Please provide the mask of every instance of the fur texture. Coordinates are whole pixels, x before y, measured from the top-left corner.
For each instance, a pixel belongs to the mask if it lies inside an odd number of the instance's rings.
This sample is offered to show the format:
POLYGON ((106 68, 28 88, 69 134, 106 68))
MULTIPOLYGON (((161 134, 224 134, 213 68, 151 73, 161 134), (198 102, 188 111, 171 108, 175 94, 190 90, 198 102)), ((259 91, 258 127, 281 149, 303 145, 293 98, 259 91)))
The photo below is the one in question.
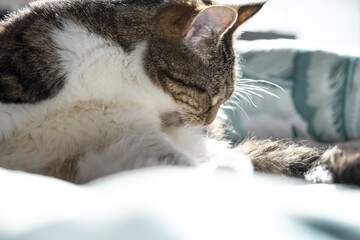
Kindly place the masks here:
POLYGON ((240 25, 259 11, 263 3, 234 6, 219 6, 210 1, 184 0, 79 0, 45 1, 32 2, 28 7, 8 16, 0 25, 0 166, 57 177, 76 183, 84 183, 115 172, 144 167, 164 165, 195 166, 208 162, 215 166, 230 166, 240 171, 242 176, 250 177, 252 172, 251 159, 257 171, 301 177, 314 182, 349 182, 359 184, 358 171, 359 156, 345 153, 337 148, 327 151, 282 141, 246 140, 233 149, 213 135, 210 129, 222 129, 215 126, 206 127, 214 121, 219 108, 234 92, 236 76, 235 72, 236 60, 232 45, 235 31, 240 25))
POLYGON ((79 183, 83 183, 114 172, 141 167, 169 165, 193 166, 217 157, 225 151, 235 159, 244 159, 246 172, 251 172, 250 159, 207 137, 201 125, 212 122, 220 105, 232 95, 235 76, 233 68, 235 59, 232 47, 232 35, 226 33, 236 19, 237 13, 232 8, 216 6, 208 9, 206 3, 194 1, 106 1, 38 1, 10 16, 0 25, 0 67, 0 98, 1 124, 0 166, 53 176, 79 183), (211 26, 193 15, 207 16, 208 12, 215 16, 211 26), (229 18, 224 22, 218 16, 229 13, 229 18), (181 124, 174 125, 170 118, 181 124), (198 49, 207 52, 201 55, 198 49))

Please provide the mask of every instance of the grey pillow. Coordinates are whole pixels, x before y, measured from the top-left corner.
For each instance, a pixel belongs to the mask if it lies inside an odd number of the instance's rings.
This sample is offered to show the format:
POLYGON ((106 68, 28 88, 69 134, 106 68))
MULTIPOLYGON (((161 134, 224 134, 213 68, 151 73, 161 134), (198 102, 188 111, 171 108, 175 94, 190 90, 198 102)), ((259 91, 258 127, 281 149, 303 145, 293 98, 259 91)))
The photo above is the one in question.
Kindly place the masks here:
POLYGON ((262 40, 248 42, 239 40, 236 44, 236 51, 243 57, 241 62, 243 73, 242 80, 240 80, 240 95, 232 102, 233 109, 223 109, 224 117, 233 126, 234 131, 229 133, 229 137, 235 141, 254 135, 261 138, 265 137, 282 138, 305 138, 325 142, 345 141, 360 138, 360 47, 329 45, 303 42, 296 40, 262 40), (272 93, 278 96, 278 98, 257 90, 252 86, 262 86, 272 93), (265 80, 278 85, 286 91, 286 93, 278 87, 258 81, 246 80, 243 79, 265 80), (252 91, 261 94, 263 98, 256 95, 250 96, 252 91))

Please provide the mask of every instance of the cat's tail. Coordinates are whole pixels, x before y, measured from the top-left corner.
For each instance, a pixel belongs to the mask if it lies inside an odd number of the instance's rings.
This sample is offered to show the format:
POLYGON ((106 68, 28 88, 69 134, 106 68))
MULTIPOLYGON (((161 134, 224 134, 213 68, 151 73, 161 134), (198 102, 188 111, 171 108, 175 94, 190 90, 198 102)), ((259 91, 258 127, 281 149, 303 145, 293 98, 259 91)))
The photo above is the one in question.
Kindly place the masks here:
POLYGON ((353 150, 347 150, 341 149, 337 147, 333 147, 323 153, 320 159, 316 161, 312 164, 310 169, 306 172, 304 176, 307 181, 315 183, 348 183, 353 184, 360 185, 360 153, 353 150))
POLYGON ((256 171, 273 174, 304 178, 309 182, 318 183, 347 183, 360 185, 360 153, 348 150, 343 150, 337 147, 329 149, 325 149, 321 147, 311 147, 304 144, 281 140, 277 141, 253 139, 243 141, 235 148, 250 157, 256 171))

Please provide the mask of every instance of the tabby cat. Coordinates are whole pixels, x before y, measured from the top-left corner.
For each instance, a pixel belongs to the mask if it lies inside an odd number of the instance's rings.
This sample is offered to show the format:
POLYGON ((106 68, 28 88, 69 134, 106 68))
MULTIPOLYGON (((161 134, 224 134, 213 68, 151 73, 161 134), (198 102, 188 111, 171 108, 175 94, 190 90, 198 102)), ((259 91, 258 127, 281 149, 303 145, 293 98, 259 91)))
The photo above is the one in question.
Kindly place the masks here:
POLYGON ((144 167, 164 165, 197 166, 207 162, 235 162, 242 175, 251 176, 253 167, 259 171, 307 178, 311 181, 326 182, 360 182, 356 172, 359 157, 353 154, 348 155, 337 148, 326 151, 282 141, 248 140, 231 149, 225 141, 218 140, 211 132, 215 125, 214 120, 221 105, 232 96, 235 90, 236 72, 234 68, 237 64, 232 45, 238 27, 261 9, 264 3, 224 6, 205 0, 76 0, 51 1, 44 0, 33 2, 27 7, 9 15, 0 24, 0 167, 53 176, 77 183, 85 183, 99 177, 120 171, 144 167))

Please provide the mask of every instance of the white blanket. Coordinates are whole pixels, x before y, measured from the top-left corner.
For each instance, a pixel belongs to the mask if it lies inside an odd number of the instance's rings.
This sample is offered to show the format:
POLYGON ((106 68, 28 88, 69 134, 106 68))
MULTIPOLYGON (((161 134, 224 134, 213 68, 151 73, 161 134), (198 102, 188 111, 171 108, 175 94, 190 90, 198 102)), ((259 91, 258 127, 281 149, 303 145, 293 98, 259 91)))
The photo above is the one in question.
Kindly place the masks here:
POLYGON ((29 239, 33 240, 66 239, 108 239, 185 240, 196 239, 200 240, 209 239, 219 240, 240 239, 360 239, 360 191, 356 188, 333 185, 306 185, 302 182, 286 178, 279 178, 257 175, 253 181, 246 181, 229 172, 218 173, 214 175, 195 169, 169 168, 160 168, 128 172, 105 178, 82 186, 78 186, 56 179, 19 172, 0 169, 0 239, 29 239))

